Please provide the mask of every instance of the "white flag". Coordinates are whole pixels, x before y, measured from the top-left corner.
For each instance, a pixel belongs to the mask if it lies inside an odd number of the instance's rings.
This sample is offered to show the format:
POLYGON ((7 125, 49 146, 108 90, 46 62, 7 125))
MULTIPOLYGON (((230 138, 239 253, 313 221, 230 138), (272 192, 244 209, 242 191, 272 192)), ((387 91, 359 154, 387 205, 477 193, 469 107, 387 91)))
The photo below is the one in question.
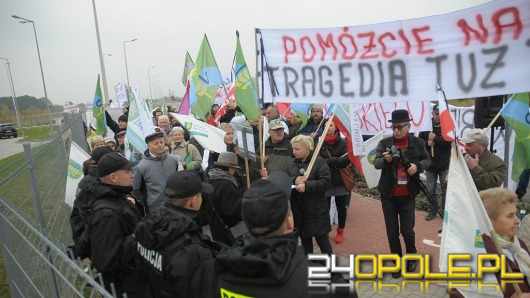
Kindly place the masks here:
POLYGON ((190 136, 194 137, 204 149, 212 151, 219 153, 226 151, 226 145, 224 142, 225 131, 220 129, 187 115, 183 115, 175 113, 169 113, 177 119, 190 134, 190 136))
MULTIPOLYGON (((448 254, 464 253, 468 253, 472 255, 472 261, 459 263, 459 266, 469 266, 472 272, 477 272, 477 255, 486 253, 482 238, 482 234, 490 235, 489 231, 494 230, 480 198, 477 190, 462 154, 453 142, 449 169, 443 230, 441 242, 439 264, 440 272, 447 272, 447 266, 448 254)), ((463 288, 456 288, 466 297, 484 297, 485 293, 479 293, 476 283, 472 283, 471 287, 463 288)), ((491 275, 487 275, 483 283, 493 284, 497 283, 495 276, 491 275)), ((493 295, 496 297, 502 297, 502 295, 493 295)))
POLYGON ((84 177, 83 172, 83 162, 91 158, 85 151, 74 142, 72 142, 70 147, 69 160, 68 171, 66 184, 65 199, 65 203, 72 207, 75 199, 78 184, 82 179, 84 177))
POLYGON ((365 179, 369 188, 372 188, 377 186, 381 175, 381 171, 374 168, 374 164, 376 152, 376 148, 378 144, 383 138, 383 130, 376 135, 364 142, 363 145, 366 151, 366 155, 361 157, 361 162, 365 179))
POLYGON ((145 142, 145 137, 153 132, 154 126, 145 101, 140 99, 138 95, 138 91, 133 87, 131 94, 129 110, 127 130, 126 137, 129 143, 133 145, 136 150, 142 153, 147 150, 147 146, 145 142))
POLYGON ((111 107, 120 108, 121 108, 124 103, 127 102, 127 93, 126 84, 124 83, 117 83, 119 84, 114 87, 115 92, 116 100, 112 101, 111 107))

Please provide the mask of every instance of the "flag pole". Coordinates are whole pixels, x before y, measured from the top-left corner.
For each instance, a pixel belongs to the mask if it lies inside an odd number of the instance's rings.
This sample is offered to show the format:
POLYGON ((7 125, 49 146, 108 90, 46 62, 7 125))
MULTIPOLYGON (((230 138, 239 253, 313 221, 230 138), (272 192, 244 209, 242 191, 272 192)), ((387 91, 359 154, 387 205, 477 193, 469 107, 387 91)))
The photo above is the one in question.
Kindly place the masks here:
POLYGON ((259 137, 260 143, 259 141, 260 147, 260 155, 261 169, 265 168, 264 167, 264 162, 265 154, 264 150, 265 148, 263 138, 263 131, 264 119, 262 119, 266 116, 261 116, 260 118, 261 122, 260 120, 258 124, 259 130, 259 137))
POLYGON ((320 152, 320 149, 323 143, 325 137, 324 136, 326 135, 330 125, 335 115, 336 114, 332 114, 328 119, 324 128, 323 134, 320 138, 318 143, 314 151, 314 153, 306 171, 304 175, 305 177, 309 177, 310 174, 313 166, 318 156, 318 152, 320 152))

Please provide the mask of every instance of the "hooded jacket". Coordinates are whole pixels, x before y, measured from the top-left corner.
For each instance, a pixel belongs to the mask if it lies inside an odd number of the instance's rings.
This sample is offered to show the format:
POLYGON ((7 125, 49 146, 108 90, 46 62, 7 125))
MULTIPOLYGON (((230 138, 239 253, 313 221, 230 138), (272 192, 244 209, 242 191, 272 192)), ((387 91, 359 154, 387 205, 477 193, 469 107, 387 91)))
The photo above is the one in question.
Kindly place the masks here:
POLYGON ((250 236, 239 239, 230 250, 217 256, 215 263, 215 271, 217 275, 217 286, 216 293, 221 293, 222 298, 224 292, 229 297, 241 295, 247 297, 308 297, 308 285, 307 278, 308 262, 302 247, 298 246, 296 232, 285 235, 268 238, 257 238, 250 236))
POLYGON ((194 220, 198 212, 175 206, 166 202, 158 211, 150 214, 139 223, 135 233, 138 244, 136 249, 147 268, 148 274, 154 297, 211 297, 212 282, 211 273, 203 270, 202 263, 211 259, 226 247, 218 243, 214 243, 207 237, 203 235, 200 227, 194 220), (206 274, 210 274, 210 278, 205 278, 206 274))
POLYGON ((156 211, 161 206, 164 204, 165 200, 164 190, 167 179, 172 172, 183 169, 182 168, 179 157, 165 153, 160 157, 152 156, 147 149, 144 158, 140 161, 134 174, 135 175, 133 183, 133 195, 137 200, 141 202, 146 209, 146 214, 156 211))

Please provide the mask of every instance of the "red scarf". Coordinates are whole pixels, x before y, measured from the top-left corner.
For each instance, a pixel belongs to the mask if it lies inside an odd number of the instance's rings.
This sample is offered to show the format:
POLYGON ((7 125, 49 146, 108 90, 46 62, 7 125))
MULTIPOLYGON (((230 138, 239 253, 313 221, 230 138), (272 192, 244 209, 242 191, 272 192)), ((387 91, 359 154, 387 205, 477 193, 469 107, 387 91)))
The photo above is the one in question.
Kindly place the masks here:
MULTIPOLYGON (((404 185, 402 185, 396 184, 393 190, 392 196, 399 197, 403 196, 407 196, 410 194, 408 184, 404 185)), ((402 150, 406 150, 408 145, 409 135, 408 133, 401 138, 402 139, 396 139, 394 136, 394 141, 396 146, 400 148, 402 150)), ((403 166, 400 161, 397 165, 397 168, 398 172, 403 172, 405 171, 403 166)), ((402 174, 406 175, 405 173, 402 174)))
POLYGON ((338 130, 332 135, 331 136, 326 134, 324 141, 329 145, 333 145, 336 141, 339 135, 339 131, 338 130))

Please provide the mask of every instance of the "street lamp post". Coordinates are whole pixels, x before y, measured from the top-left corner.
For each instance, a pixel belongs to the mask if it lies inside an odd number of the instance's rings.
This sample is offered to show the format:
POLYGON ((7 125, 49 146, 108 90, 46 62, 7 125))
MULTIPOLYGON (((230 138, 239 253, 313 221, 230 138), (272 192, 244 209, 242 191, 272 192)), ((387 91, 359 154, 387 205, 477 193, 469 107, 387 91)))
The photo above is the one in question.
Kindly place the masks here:
POLYGON ((45 96, 47 108, 48 118, 49 124, 49 128, 50 134, 52 131, 52 123, 49 104, 49 101, 46 88, 41 59, 40 53, 37 36, 35 25, 34 21, 27 19, 21 17, 16 15, 12 15, 13 18, 22 20, 21 23, 31 23, 33 26, 35 38, 37 49, 42 80, 45 96))
POLYGON ((10 81, 10 85, 12 94, 12 98, 14 106, 16 116, 17 120, 17 124, 19 131, 21 128, 21 124, 19 115, 18 106, 16 99, 16 95, 13 82, 12 75, 11 73, 9 60, 5 58, 0 58, 0 59, 5 60, 6 60, 6 67, 8 75, 8 77, 10 81))
POLYGON ((100 38, 98 21, 97 16, 95 0, 92 0, 94 17, 95 23, 96 34, 97 40, 99 57, 103 84, 104 86, 103 90, 104 92, 104 98, 103 102, 105 102, 105 98, 108 102, 109 99, 108 94, 108 89, 106 75, 104 62, 100 38))
POLYGON ((151 98, 149 99, 153 100, 152 90, 151 85, 150 73, 150 69, 154 68, 157 66, 152 66, 147 69, 148 71, 148 76, 150 91, 150 96, 151 98))
POLYGON ((159 75, 154 75, 152 81, 153 79, 154 98, 155 96, 156 100, 156 101, 159 106, 160 104, 158 96, 157 91, 157 90, 155 82, 155 80, 158 76, 159 75))
POLYGON ((129 80, 128 67, 127 62, 126 49, 125 44, 129 42, 133 42, 137 40, 138 39, 131 39, 133 40, 124 41, 123 44, 124 51, 125 63, 126 70, 127 86, 127 92, 128 100, 130 100, 130 85, 129 80))

